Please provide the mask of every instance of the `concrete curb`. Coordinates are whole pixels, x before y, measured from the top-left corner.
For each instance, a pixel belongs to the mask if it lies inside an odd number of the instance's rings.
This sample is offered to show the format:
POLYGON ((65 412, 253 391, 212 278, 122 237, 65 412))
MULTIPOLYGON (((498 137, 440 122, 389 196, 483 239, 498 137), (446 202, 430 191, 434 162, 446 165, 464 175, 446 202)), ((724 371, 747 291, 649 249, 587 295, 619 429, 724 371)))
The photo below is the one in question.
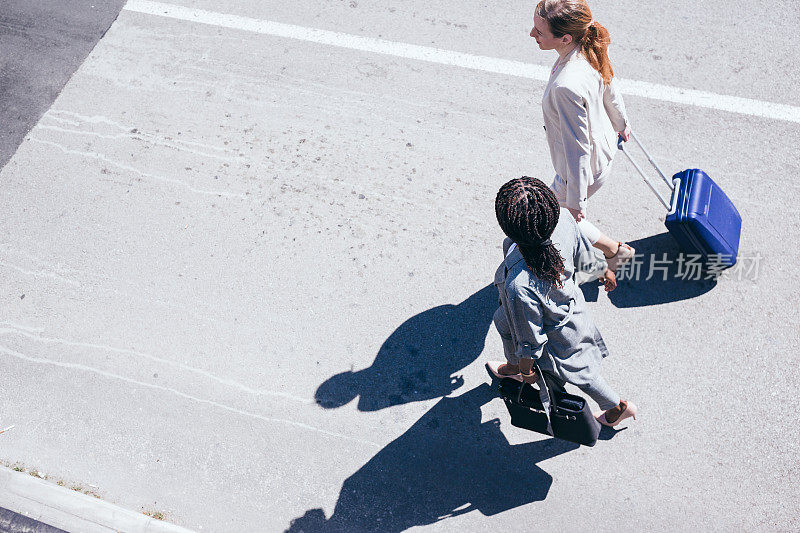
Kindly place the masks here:
POLYGON ((116 531, 135 533, 190 533, 190 530, 132 511, 125 509, 104 501, 51 483, 22 472, 17 472, 5 467, 0 467, 0 507, 11 510, 21 515, 70 532, 105 533, 116 531))

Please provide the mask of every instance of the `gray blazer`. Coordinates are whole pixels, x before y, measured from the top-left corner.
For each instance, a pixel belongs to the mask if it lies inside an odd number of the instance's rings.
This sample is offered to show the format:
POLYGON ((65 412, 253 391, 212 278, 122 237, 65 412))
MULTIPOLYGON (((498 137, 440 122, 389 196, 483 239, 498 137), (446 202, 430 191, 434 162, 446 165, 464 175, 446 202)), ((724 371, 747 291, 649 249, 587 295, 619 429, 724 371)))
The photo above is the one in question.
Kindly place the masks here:
MULTIPOLYGON (((574 281, 575 267, 588 253, 593 257, 592 245, 580 232, 575 221, 567 210, 562 208, 557 225, 550 239, 564 258, 563 287, 559 288, 536 277, 528 268, 518 247, 510 253, 496 271, 494 283, 498 290, 502 309, 510 326, 518 357, 536 359, 540 367, 577 386, 591 384, 600 373, 600 363, 608 352, 602 337, 590 315, 583 294, 574 281)), ((512 245, 509 238, 504 243, 504 252, 512 245)))
POLYGON ((614 80, 606 87, 598 70, 593 69, 577 48, 564 58, 557 61, 544 92, 542 103, 544 121, 551 158, 556 172, 566 184, 566 206, 575 209, 585 209, 588 196, 587 189, 607 168, 617 151, 617 132, 624 130, 628 122, 625 106, 614 80))

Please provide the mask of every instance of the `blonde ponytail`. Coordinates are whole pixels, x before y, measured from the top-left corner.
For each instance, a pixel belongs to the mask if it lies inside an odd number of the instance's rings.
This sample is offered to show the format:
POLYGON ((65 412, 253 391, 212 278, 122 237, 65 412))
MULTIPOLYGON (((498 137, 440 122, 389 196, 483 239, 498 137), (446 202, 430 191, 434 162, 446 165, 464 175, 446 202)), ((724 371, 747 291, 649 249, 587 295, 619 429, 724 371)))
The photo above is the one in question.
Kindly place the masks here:
POLYGON ((600 73, 603 80, 606 85, 610 84, 613 78, 613 70, 607 52, 608 46, 610 43, 610 34, 606 28, 596 21, 592 21, 586 31, 585 35, 580 44, 582 53, 589 63, 594 68, 600 73))

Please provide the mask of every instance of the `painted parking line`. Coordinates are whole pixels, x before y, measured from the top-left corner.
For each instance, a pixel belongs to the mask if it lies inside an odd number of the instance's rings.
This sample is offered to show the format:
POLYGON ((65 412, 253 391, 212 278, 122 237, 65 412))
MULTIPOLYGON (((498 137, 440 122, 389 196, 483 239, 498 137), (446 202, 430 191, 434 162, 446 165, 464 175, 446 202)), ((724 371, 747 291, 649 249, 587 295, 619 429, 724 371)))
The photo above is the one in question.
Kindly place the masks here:
MULTIPOLYGON (((299 26, 185 7, 147 0, 129 0, 124 9, 130 11, 262 34, 311 42, 344 48, 495 73, 546 82, 551 71, 548 67, 516 61, 468 54, 454 51, 385 40, 299 26)), ((620 89, 623 94, 674 103, 790 122, 800 123, 800 107, 702 91, 675 87, 634 80, 617 79, 620 89)))

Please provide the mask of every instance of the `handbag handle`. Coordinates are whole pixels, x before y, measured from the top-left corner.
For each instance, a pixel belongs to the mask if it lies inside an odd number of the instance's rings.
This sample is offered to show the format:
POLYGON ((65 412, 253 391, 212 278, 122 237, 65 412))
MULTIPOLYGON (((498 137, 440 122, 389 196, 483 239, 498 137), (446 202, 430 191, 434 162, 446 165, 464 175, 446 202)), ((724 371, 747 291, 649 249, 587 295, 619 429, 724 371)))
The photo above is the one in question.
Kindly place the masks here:
MULTIPOLYGON (((550 392, 550 388, 545 382, 546 379, 553 379, 551 378, 547 378, 545 374, 540 368, 536 362, 534 362, 534 368, 536 372, 539 376, 539 378, 536 382, 540 387, 544 386, 547 391, 548 395, 552 402, 552 395, 550 392)), ((523 380, 519 389, 516 399, 517 403, 521 403, 522 392, 526 384, 523 380)))
MULTIPOLYGON (((521 404, 521 399, 522 393, 527 382, 523 381, 522 380, 517 396, 516 401, 521 404)), ((536 372, 538 372, 540 377, 540 380, 542 379, 542 375, 538 368, 538 366, 534 361, 534 367, 536 368, 536 372)), ((539 380, 537 380, 537 384, 538 382, 539 380)))
MULTIPOLYGON (((549 378, 546 375, 541 369, 538 364, 534 361, 534 367, 539 374, 540 378, 536 383, 539 384, 539 392, 540 398, 547 421, 547 430, 548 434, 553 435, 552 423, 550 413, 551 409, 556 405, 550 387, 547 382, 549 378)), ((523 381, 520 385, 516 400, 518 404, 521 404, 521 400, 522 392, 526 383, 523 381)))

